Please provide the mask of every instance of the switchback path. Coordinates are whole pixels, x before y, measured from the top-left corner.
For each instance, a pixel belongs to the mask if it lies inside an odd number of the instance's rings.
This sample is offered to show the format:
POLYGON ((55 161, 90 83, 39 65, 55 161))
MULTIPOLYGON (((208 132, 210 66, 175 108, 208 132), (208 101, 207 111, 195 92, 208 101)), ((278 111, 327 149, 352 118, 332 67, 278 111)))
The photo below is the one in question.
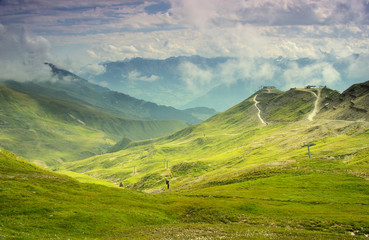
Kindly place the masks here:
POLYGON ((259 103, 256 99, 256 98, 258 94, 257 93, 254 97, 253 101, 255 102, 255 107, 257 108, 258 112, 258 117, 262 123, 262 124, 267 125, 267 123, 262 119, 261 115, 261 111, 259 107, 256 105, 259 103))
POLYGON ((318 112, 318 106, 320 98, 320 94, 321 92, 319 88, 318 90, 318 96, 315 92, 311 91, 311 92, 316 98, 316 100, 314 104, 314 108, 312 112, 309 114, 308 119, 309 121, 313 121, 313 119, 316 115, 318 112))

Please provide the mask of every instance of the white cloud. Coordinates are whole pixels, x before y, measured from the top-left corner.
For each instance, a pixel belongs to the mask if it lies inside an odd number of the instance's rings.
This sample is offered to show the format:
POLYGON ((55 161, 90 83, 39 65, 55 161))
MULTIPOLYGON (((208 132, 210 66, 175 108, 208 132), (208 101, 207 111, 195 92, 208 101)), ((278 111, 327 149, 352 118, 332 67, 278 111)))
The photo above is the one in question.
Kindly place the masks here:
POLYGON ((293 62, 288 65, 288 69, 283 72, 282 79, 284 83, 285 88, 298 87, 302 87, 309 84, 318 85, 326 85, 331 86, 341 80, 341 75, 330 63, 324 62, 320 62, 300 67, 297 63, 293 62))
POLYGON ((90 49, 87 49, 86 51, 90 56, 94 58, 98 58, 98 55, 95 53, 96 52, 90 49))
POLYGON ((160 79, 160 77, 155 75, 146 76, 139 72, 135 70, 130 72, 129 71, 128 75, 124 75, 123 73, 122 77, 125 78, 129 79, 131 81, 139 81, 148 82, 152 82, 156 81, 160 79))
POLYGON ((2 79, 6 79, 22 81, 43 80, 51 78, 51 72, 49 67, 44 64, 46 62, 50 60, 49 50, 50 46, 48 41, 45 38, 38 36, 32 34, 23 29, 9 29, 0 24, 0 77, 2 79))
POLYGON ((89 64, 81 68, 80 74, 84 74, 99 75, 105 73, 106 69, 106 67, 102 65, 98 64, 94 63, 96 64, 89 64))
POLYGON ((228 87, 239 82, 246 82, 250 88, 254 89, 271 81, 274 81, 274 79, 281 69, 269 63, 267 59, 243 58, 239 59, 231 59, 212 68, 202 68, 190 62, 185 62, 178 66, 178 70, 181 79, 192 93, 197 96, 205 93, 210 89, 215 86, 222 84, 228 87))
POLYGON ((273 79, 280 69, 266 61, 265 59, 257 61, 256 59, 252 58, 242 58, 228 61, 220 66, 220 70, 219 74, 220 78, 220 81, 228 86, 234 84, 239 81, 243 81, 248 82, 253 85, 252 87, 264 85, 269 81, 273 79))
POLYGON ((188 62, 184 62, 179 65, 178 68, 180 75, 181 80, 184 82, 189 90, 196 94, 201 94, 205 93, 204 90, 209 88, 209 86, 213 85, 212 81, 216 79, 215 78, 212 71, 207 69, 203 69, 192 63, 188 62))
MULTIPOLYGON (((307 67, 290 66, 285 70, 286 85, 294 85, 299 76, 298 71, 308 75, 301 82, 333 83, 340 81, 340 75, 331 63, 324 62, 325 53, 330 53, 338 58, 346 57, 356 52, 362 55, 345 72, 354 78, 366 78, 365 65, 369 60, 363 56, 369 53, 369 19, 367 10, 369 5, 368 0, 341 0, 337 1, 325 0, 255 0, 251 1, 229 0, 169 0, 171 7, 167 12, 159 11, 149 15, 145 10, 146 7, 159 1, 122 1, 118 2, 111 0, 83 1, 58 1, 34 0, 26 1, 2 1, 1 13, 8 13, 2 15, 5 22, 18 26, 20 21, 28 29, 44 34, 45 38, 29 35, 26 46, 1 49, 1 54, 10 58, 2 61, 3 76, 18 74, 14 61, 31 73, 35 63, 50 59, 48 52, 51 43, 54 49, 58 49, 57 64, 75 73, 90 74, 101 74, 106 70, 97 62, 122 60, 128 58, 139 57, 164 59, 172 56, 189 55, 199 55, 207 57, 224 56, 236 57, 241 60, 226 63, 216 70, 203 69, 188 65, 181 66, 182 76, 189 89, 199 92, 207 91, 210 86, 222 83, 232 84, 241 79, 252 79, 259 82, 271 81, 284 70, 268 62, 257 62, 261 58, 276 58, 280 56, 293 59, 306 57, 316 59, 320 64, 307 67)), ((131 73, 131 78, 140 81, 157 81, 156 76, 145 76, 139 73, 131 73)), ((0 34, 9 35, 9 30, 0 24, 0 34)), ((32 73, 21 77, 26 78, 39 73, 32 73)), ((8 38, 6 45, 12 47, 8 38)), ((19 33, 17 42, 21 42, 19 33)))
POLYGON ((348 73, 348 76, 356 80, 361 81, 365 81, 369 80, 369 54, 364 54, 355 59, 352 59, 352 63, 351 61, 350 64, 346 72, 347 75, 348 73))

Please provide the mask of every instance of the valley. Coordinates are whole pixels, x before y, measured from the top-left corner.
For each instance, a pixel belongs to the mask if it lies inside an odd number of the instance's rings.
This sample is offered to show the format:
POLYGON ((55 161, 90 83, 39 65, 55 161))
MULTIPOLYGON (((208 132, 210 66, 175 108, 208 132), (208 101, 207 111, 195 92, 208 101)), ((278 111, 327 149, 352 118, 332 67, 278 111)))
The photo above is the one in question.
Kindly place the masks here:
POLYGON ((307 1, 239 0, 127 0, 123 1, 107 0, 88 1, 0 0, 0 240, 268 240, 364 240, 369 238, 369 0, 311 0, 307 1))
MULTIPOLYGON (((0 236, 11 239, 20 236, 24 239, 57 238, 112 239, 225 239, 365 239, 369 234, 369 157, 369 125, 367 112, 352 108, 352 100, 348 96, 355 95, 355 108, 368 98, 368 82, 356 85, 341 94, 329 89, 291 89, 287 91, 261 89, 239 104, 198 124, 186 127, 174 133, 157 138, 135 140, 124 138, 108 151, 80 160, 66 161, 49 167, 53 172, 28 163, 12 153, 2 149, 0 154, 1 166, 0 171, 2 207, 0 213, 3 219, 0 236), (312 142, 310 159, 305 146, 312 142), (347 117, 345 110, 356 114, 357 118, 347 117), (170 189, 164 184, 167 179, 170 183, 170 189), (32 219, 43 219, 35 224, 32 219)), ((77 127, 85 127, 79 120, 88 125, 88 120, 71 111, 69 118, 77 127)))
POLYGON ((0 128, 0 142, 1 146, 25 157, 30 161, 35 162, 43 166, 54 166, 59 164, 64 161, 72 161, 103 153, 118 141, 124 136, 133 139, 138 140, 157 137, 168 134, 189 125, 188 123, 178 120, 142 120, 116 116, 87 105, 20 92, 4 86, 0 86, 0 105, 1 103, 0 116, 1 121, 0 128))

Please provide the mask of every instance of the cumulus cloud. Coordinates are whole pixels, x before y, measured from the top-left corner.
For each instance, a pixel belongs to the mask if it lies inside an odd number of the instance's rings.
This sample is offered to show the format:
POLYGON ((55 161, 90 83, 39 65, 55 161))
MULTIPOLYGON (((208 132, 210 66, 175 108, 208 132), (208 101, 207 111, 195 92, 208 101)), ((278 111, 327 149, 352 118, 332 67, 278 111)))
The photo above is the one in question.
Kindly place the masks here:
MULTIPOLYGON (((254 58, 234 58, 220 64, 216 67, 204 69, 192 63, 182 63, 178 69, 182 80, 190 91, 197 95, 206 93, 206 89, 210 89, 215 86, 221 85, 225 87, 231 87, 240 83, 253 91, 261 86, 272 85, 284 90, 293 87, 302 87, 309 84, 329 86, 330 87, 342 84, 342 69, 338 69, 334 66, 337 62, 310 59, 305 62, 298 59, 295 61, 286 59, 254 58)), ((346 72, 354 71, 361 77, 369 72, 363 66, 369 60, 364 57, 363 58, 347 64, 346 72), (364 68, 360 71, 357 71, 358 68, 364 68)))
POLYGON ((203 69, 192 63, 188 62, 184 62, 179 65, 178 68, 180 75, 181 80, 186 84, 187 88, 195 94, 199 94, 203 93, 204 89, 208 89, 209 85, 213 85, 212 82, 216 79, 214 73, 209 69, 203 69))
POLYGON ((131 81, 139 81, 148 82, 152 82, 156 81, 160 79, 160 77, 155 75, 146 76, 139 72, 135 70, 130 72, 129 71, 128 75, 123 74, 122 77, 125 78, 129 79, 131 81))
MULTIPOLYGON (((76 73, 97 75, 106 71, 97 61, 118 61, 128 58, 139 57, 164 59, 172 56, 189 55, 199 55, 207 57, 226 56, 238 58, 221 66, 216 70, 183 64, 180 68, 181 78, 190 91, 201 93, 216 85, 222 84, 231 85, 242 79, 263 83, 275 81, 284 86, 291 86, 295 84, 295 79, 300 79, 302 83, 313 82, 320 84, 336 83, 342 81, 342 74, 356 79, 366 78, 365 65, 368 61, 369 47, 367 39, 369 35, 369 2, 365 0, 341 0, 337 1, 325 0, 255 0, 251 1, 229 0, 153 0, 143 1, 129 0, 117 2, 113 0, 80 1, 12 0, 0 1, 0 11, 4 24, 15 26, 23 25, 47 39, 26 33, 28 40, 24 47, 14 51, 23 60, 21 65, 33 66, 42 58, 48 58, 49 40, 55 48, 64 49, 58 52, 60 58, 64 58, 59 65, 76 73), (293 60, 304 58, 315 59, 318 63, 308 66, 302 66, 292 63, 283 69, 279 65, 259 59, 276 58, 280 56, 293 60), (337 58, 343 58, 358 52, 362 56, 349 62, 344 73, 335 67, 333 63, 325 61, 327 51, 337 58), (25 49, 36 49, 39 54, 34 54, 25 49), (304 78, 299 76, 298 71, 308 76, 304 78)), ((157 81, 156 76, 147 76, 132 72, 130 78, 139 81, 157 81)), ((2 53, 11 57, 1 67, 9 66, 8 74, 17 72, 9 67, 12 58, 7 47, 2 53)), ((10 38, 2 38, 2 42, 11 47, 10 38)), ((1 25, 2 29, 9 35, 9 30, 1 25)), ((21 42, 21 33, 15 41, 21 42)))
POLYGON ((369 54, 365 54, 361 55, 356 58, 351 58, 351 61, 349 66, 346 71, 346 74, 353 79, 359 81, 365 81, 369 80, 369 70, 368 66, 369 62, 369 54))
POLYGON ((98 58, 98 55, 95 53, 96 52, 90 49, 87 49, 86 51, 90 56, 94 58, 98 58))
POLYGON ((100 75, 106 72, 106 67, 100 64, 96 64, 96 63, 94 64, 89 64, 81 68, 81 69, 80 73, 85 75, 87 74, 96 75, 100 75))
POLYGON ((0 78, 4 80, 16 80, 20 81, 43 80, 51 78, 50 68, 44 64, 46 62, 50 60, 49 50, 50 46, 49 42, 44 37, 33 35, 29 32, 23 29, 9 29, 0 24, 0 71, 1 73, 0 78))
POLYGON ((179 65, 177 69, 180 75, 180 79, 184 82, 188 89, 195 95, 201 95, 206 93, 207 91, 215 86, 221 85, 225 87, 230 87, 241 82, 247 83, 243 85, 248 85, 250 89, 255 89, 272 81, 274 81, 274 79, 281 70, 280 68, 270 63, 268 59, 244 58, 240 59, 238 58, 234 58, 220 64, 215 67, 214 66, 205 68, 200 67, 193 63, 185 62, 179 65))
MULTIPOLYGON (((262 59, 250 58, 242 58, 240 59, 236 59, 228 61, 220 66, 219 70, 220 81, 228 86, 237 83, 238 81, 251 82, 255 82, 258 86, 263 85, 267 82, 274 78, 278 71, 278 68, 269 63, 266 59, 260 60, 262 59)), ((253 83, 251 87, 256 87, 253 83)))
POLYGON ((293 62, 288 65, 288 69, 283 72, 281 81, 284 81, 284 88, 297 87, 302 87, 309 84, 318 85, 326 85, 331 86, 341 80, 341 75, 330 63, 324 62, 320 62, 303 66, 299 66, 296 62, 293 62))

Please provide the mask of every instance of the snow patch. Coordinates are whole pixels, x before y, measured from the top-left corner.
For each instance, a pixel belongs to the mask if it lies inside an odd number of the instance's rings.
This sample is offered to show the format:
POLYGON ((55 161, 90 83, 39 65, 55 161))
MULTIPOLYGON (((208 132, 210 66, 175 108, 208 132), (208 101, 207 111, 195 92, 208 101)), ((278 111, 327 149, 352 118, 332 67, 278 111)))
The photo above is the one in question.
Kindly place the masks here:
POLYGON ((70 117, 78 122, 83 125, 86 125, 85 122, 84 122, 81 120, 72 115, 73 114, 68 113, 68 114, 70 117))

